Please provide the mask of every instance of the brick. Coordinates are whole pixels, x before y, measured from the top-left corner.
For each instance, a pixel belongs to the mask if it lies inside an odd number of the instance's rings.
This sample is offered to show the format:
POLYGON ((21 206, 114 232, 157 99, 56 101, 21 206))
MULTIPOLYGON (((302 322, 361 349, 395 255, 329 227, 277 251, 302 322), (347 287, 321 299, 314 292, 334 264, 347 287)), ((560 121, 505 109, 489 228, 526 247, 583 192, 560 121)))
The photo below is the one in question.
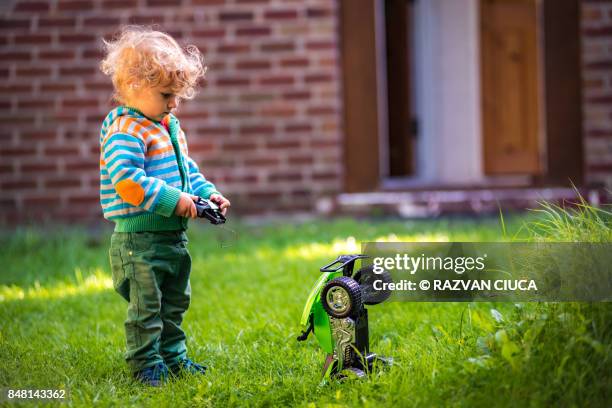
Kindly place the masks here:
POLYGON ((586 7, 582 7, 582 18, 583 22, 590 22, 600 20, 603 18, 603 12, 601 9, 597 8, 586 7))
POLYGON ((314 158, 310 155, 290 155, 288 158, 288 162, 298 165, 300 164, 304 165, 305 164, 313 164, 314 162, 314 158))
POLYGON ((590 138, 612 138, 612 129, 592 129, 587 132, 587 136, 590 138))
POLYGON ((333 13, 331 9, 325 8, 308 8, 306 11, 306 16, 309 18, 315 18, 328 17, 333 15, 333 13))
POLYGON ((608 37, 612 35, 612 26, 605 26, 603 27, 598 27, 584 28, 582 29, 582 33, 587 37, 608 37))
POLYGON ((239 152, 244 151, 253 150, 257 147, 255 143, 235 142, 223 142, 221 149, 222 152, 239 152))
POLYGON ((226 176, 226 182, 231 183, 253 183, 257 182, 257 176, 253 174, 246 174, 244 175, 230 175, 226 176))
POLYGON ((282 141, 270 141, 266 143, 267 148, 277 150, 282 150, 287 149, 296 148, 300 147, 300 142, 296 140, 284 140, 282 141))
POLYGON ((87 0, 60 0, 56 7, 60 11, 79 11, 77 12, 85 11, 89 11, 94 9, 93 1, 87 0))
POLYGON ((0 22, 0 30, 8 30, 12 31, 18 29, 30 28, 30 20, 22 19, 11 19, 3 18, 0 22))
POLYGON ((583 87, 589 89, 603 89, 605 84, 605 82, 603 78, 594 78, 590 79, 583 79, 583 87))
POLYGON ((246 70, 269 69, 271 65, 269 60, 242 60, 244 61, 239 61, 235 64, 237 69, 246 70))
POLYGON ((73 27, 76 25, 76 19, 69 17, 43 17, 39 19, 38 26, 41 28, 52 28, 73 27))
POLYGON ((0 157, 9 157, 13 156, 16 157, 31 156, 36 153, 36 146, 14 146, 0 145, 0 157))
POLYGON ((244 162, 246 166, 264 167, 267 166, 276 166, 280 164, 280 160, 278 157, 272 156, 265 156, 267 157, 246 158, 244 162))
POLYGON ((4 190, 21 191, 29 189, 33 189, 36 188, 36 182, 32 180, 4 180, 0 182, 0 187, 4 190))
POLYGON ((245 11, 243 12, 219 12, 219 20, 222 22, 246 21, 253 21, 253 13, 245 11))
POLYGON ((146 0, 146 6, 149 7, 159 7, 157 6, 166 7, 176 7, 181 5, 182 1, 183 0, 146 0))
POLYGON ((49 145, 51 146, 45 146, 44 151, 44 156, 78 156, 79 152, 79 148, 75 146, 49 145))
POLYGON ((97 17, 88 17, 83 20, 83 25, 86 27, 101 27, 99 26, 105 27, 118 25, 120 23, 120 19, 117 17, 101 17, 95 16, 97 17))
POLYGON ((92 173, 92 174, 96 174, 99 170, 99 160, 92 158, 91 159, 73 160, 66 163, 66 171, 77 171, 81 172, 84 171, 88 171, 92 173))
POLYGON ((282 94, 283 99, 292 100, 305 100, 310 98, 311 96, 311 92, 309 91, 290 91, 282 94))
POLYGON ((57 139, 57 135, 55 131, 41 130, 34 131, 24 131, 20 133, 19 137, 20 143, 29 143, 41 141, 52 141, 57 139))
POLYGON ((612 60, 604 60, 600 61, 592 62, 585 64, 585 68, 589 70, 608 70, 612 69, 612 60))
POLYGON ((307 109, 307 111, 308 115, 319 116, 329 115, 338 113, 334 107, 326 106, 318 106, 316 107, 311 107, 307 109))
POLYGON ((9 215, 9 218, 13 219, 13 216, 8 214, 9 212, 13 212, 17 210, 17 203, 15 199, 9 198, 3 198, 1 199, 0 200, 0 208, 3 210, 1 211, 5 216, 9 215))
POLYGON ((88 67, 76 66, 74 67, 62 67, 59 72, 60 76, 73 77, 85 76, 90 75, 94 75, 97 71, 97 67, 88 67))
POLYGON ((215 135, 219 136, 224 135, 228 135, 231 133, 231 129, 229 127, 221 126, 201 126, 196 129, 196 132, 199 133, 206 135, 215 135))
POLYGON ((295 44, 292 42, 274 42, 272 43, 262 44, 261 46, 261 50, 265 52, 274 52, 289 51, 293 51, 295 48, 295 44))
POLYGON ((284 105, 282 106, 278 105, 280 106, 275 106, 265 107, 260 110, 260 115, 264 117, 269 117, 282 118, 291 117, 296 115, 296 108, 292 106, 288 106, 284 105))
POLYGON ((587 102, 593 104, 604 104, 604 105, 608 104, 612 104, 612 95, 604 95, 606 96, 593 97, 587 98, 587 102))
POLYGON ((333 171, 328 171, 326 172, 313 172, 312 176, 313 180, 317 181, 322 180, 335 180, 339 178, 339 174, 337 172, 333 171))
POLYGON ((307 84, 315 83, 319 83, 332 82, 334 79, 333 75, 324 73, 322 74, 312 74, 306 75, 304 79, 307 84))
MULTIPOLYGON (((65 139, 69 141, 80 141, 89 139, 91 137, 91 133, 73 130, 67 130, 64 134, 65 139)), ((103 116, 97 116, 98 121, 100 124, 103 120, 103 116)), ((97 143, 97 138, 96 141, 97 143)))
POLYGON ((287 9, 283 10, 279 10, 275 9, 276 10, 269 10, 263 13, 266 20, 290 20, 297 19, 299 13, 295 10, 287 9))
POLYGON ((191 138, 189 144, 189 152, 190 156, 194 154, 196 155, 199 154, 208 153, 214 150, 215 145, 211 142, 204 141, 191 138))
POLYGON ((238 37, 245 36, 250 37, 254 37, 269 36, 272 30, 268 27, 242 27, 244 28, 240 28, 236 29, 236 34, 238 37))
POLYGON ((43 187, 53 189, 66 188, 70 188, 81 187, 81 181, 79 177, 59 176, 61 177, 45 177, 43 180, 43 187))
POLYGON ((58 168, 57 163, 22 163, 20 167, 22 173, 31 173, 38 174, 52 172, 57 172, 58 168))
POLYGON ((99 204, 99 197, 97 193, 86 194, 84 193, 77 195, 70 195, 68 198, 68 202, 72 204, 82 204, 94 206, 99 204))
POLYGON ((297 67, 304 68, 309 66, 310 62, 308 58, 303 57, 299 57, 297 58, 289 58, 281 59, 280 64, 283 67, 297 67))
POLYGON ((17 100, 17 109, 52 109, 55 104, 53 100, 42 100, 39 99, 35 100, 17 100))
POLYGON ((337 141, 331 140, 312 140, 310 144, 311 147, 315 149, 321 149, 328 148, 337 147, 341 144, 337 141))
POLYGON ((201 29, 192 31, 192 36, 195 38, 221 38, 225 37, 227 31, 223 28, 215 28, 213 29, 201 29))
POLYGON ((303 177, 301 173, 297 172, 287 172, 285 173, 274 173, 269 175, 267 179, 271 182, 293 181, 291 182, 300 181, 301 181, 303 177))
POLYGON ((147 25, 164 24, 164 15, 151 15, 147 16, 141 15, 133 15, 129 17, 128 22, 130 24, 143 25, 147 25))
POLYGON ((32 55, 30 52, 20 51, 4 51, 0 52, 0 61, 28 61, 32 59, 32 55))
POLYGON ((275 127, 271 125, 252 125, 250 126, 244 126, 240 127, 239 132, 242 135, 267 134, 269 134, 274 133, 275 127))
POLYGON ((223 77, 216 80, 216 85, 221 87, 236 86, 245 86, 249 84, 250 83, 250 79, 245 77, 223 77))
POLYGON ((17 12, 40 13, 44 12, 48 12, 50 8, 49 2, 45 1, 19 1, 15 6, 14 11, 17 12))
POLYGON ((594 172, 604 172, 609 173, 607 172, 612 172, 612 163, 606 163, 602 164, 592 165, 587 165, 587 171, 594 172))
POLYGON ((245 108, 236 108, 232 109, 220 109, 218 112, 218 116, 221 118, 244 118, 253 116, 253 113, 251 109, 245 108))
POLYGON ((247 44, 222 44, 217 47, 217 52, 221 54, 229 54, 244 53, 249 51, 251 47, 247 44))
POLYGON ((106 92, 108 91, 112 91, 113 89, 112 83, 108 82, 85 82, 84 84, 84 88, 88 91, 94 91, 92 92, 102 91, 106 92))
POLYGON ((90 108, 94 108, 98 107, 98 101, 95 99, 89 99, 80 98, 76 99, 66 99, 62 101, 62 108, 67 109, 75 109, 90 108))
POLYGON ((0 114, 4 114, 3 119, 7 120, 3 126, 4 126, 10 129, 17 129, 21 127, 31 127, 34 123, 36 121, 36 117, 33 112, 18 112, 15 114, 4 115, 8 112, 4 112, 0 111, 0 114))
POLYGON ((283 85, 292 84, 296 81, 295 80, 294 78, 290 76, 286 76, 276 75, 277 76, 272 76, 262 77, 259 81, 260 84, 265 85, 283 85))
POLYGON ((104 0, 104 9, 122 9, 120 8, 126 9, 133 8, 137 7, 137 0, 104 0))
POLYGON ((60 43, 72 44, 76 43, 80 44, 87 43, 92 43, 96 41, 95 35, 91 34, 86 34, 80 33, 78 34, 60 34, 59 39, 60 43))
POLYGON ((311 124, 290 124, 285 126, 284 130, 289 133, 311 132, 313 128, 311 124))
POLYGON ((248 91, 241 93, 239 99, 242 101, 248 102, 252 102, 271 101, 275 99, 275 95, 273 93, 265 92, 249 92, 248 91))
POLYGON ((61 60, 74 59, 76 55, 74 50, 70 50, 48 51, 41 50, 38 55, 38 58, 42 60, 61 60))
POLYGON ((0 163, 0 174, 9 174, 13 172, 13 166, 4 162, 6 163, 0 163))
POLYGON ((215 6, 222 5, 226 3, 226 0, 191 0, 192 5, 195 6, 215 6))
POLYGON ((100 60, 104 58, 105 54, 102 50, 98 49, 84 49, 82 53, 83 58, 86 59, 91 59, 100 60))
POLYGON ((16 35, 14 39, 15 44, 20 45, 28 44, 30 45, 51 44, 51 36, 43 34, 29 34, 27 35, 16 35))
POLYGON ((306 49, 311 50, 329 50, 337 48, 335 42, 331 41, 311 41, 306 43, 306 49))

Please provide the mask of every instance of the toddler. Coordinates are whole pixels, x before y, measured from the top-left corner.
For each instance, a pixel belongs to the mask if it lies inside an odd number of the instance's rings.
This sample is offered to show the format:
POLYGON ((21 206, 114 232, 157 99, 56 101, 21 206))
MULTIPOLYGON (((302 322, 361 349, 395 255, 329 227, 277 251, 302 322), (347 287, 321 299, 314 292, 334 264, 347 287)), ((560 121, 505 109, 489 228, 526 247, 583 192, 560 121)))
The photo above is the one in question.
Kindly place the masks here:
POLYGON ((192 99, 197 85, 205 72, 200 52, 193 46, 182 48, 167 34, 147 28, 131 26, 123 29, 116 39, 105 42, 106 56, 101 63, 101 70, 112 79, 115 91, 114 98, 120 105, 111 111, 102 123, 100 138, 100 199, 104 217, 116 223, 109 250, 114 288, 129 304, 125 328, 127 343, 126 359, 136 379, 151 386, 160 386, 170 374, 204 374, 206 368, 187 358, 186 337, 181 325, 185 311, 189 308, 191 291, 189 279, 191 266, 186 233, 188 219, 197 217, 195 202, 200 196, 218 204, 225 215, 230 204, 201 173, 195 161, 189 157, 186 137, 174 113, 181 99, 192 99))

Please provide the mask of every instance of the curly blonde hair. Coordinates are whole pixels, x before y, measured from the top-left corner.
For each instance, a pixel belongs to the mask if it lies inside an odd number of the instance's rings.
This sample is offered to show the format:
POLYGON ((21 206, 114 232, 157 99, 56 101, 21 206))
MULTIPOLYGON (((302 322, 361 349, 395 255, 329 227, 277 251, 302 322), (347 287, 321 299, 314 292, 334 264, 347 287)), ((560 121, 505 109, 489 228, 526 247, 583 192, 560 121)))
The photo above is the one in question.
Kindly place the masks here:
POLYGON ((202 55, 196 46, 190 45, 183 48, 168 34, 141 26, 125 26, 113 40, 109 41, 103 40, 106 56, 100 64, 100 68, 103 73, 111 77, 115 90, 114 99, 120 103, 125 103, 125 98, 127 87, 169 87, 175 95, 181 98, 191 99, 195 96, 197 83, 204 77, 206 70, 202 55))

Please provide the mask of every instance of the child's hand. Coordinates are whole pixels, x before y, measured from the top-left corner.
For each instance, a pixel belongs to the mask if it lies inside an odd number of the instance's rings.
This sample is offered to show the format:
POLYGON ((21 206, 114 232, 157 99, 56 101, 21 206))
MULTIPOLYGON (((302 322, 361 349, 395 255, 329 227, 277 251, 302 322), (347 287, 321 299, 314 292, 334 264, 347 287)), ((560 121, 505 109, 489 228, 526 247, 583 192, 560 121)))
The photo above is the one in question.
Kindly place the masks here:
POLYGON ((183 192, 182 191, 177 204, 175 208, 175 214, 182 217, 189 218, 197 218, 197 210, 195 204, 199 197, 183 192))
POLYGON ((218 205, 221 210, 221 212, 225 217, 227 210, 231 205, 230 201, 221 195, 219 194, 213 194, 209 197, 210 201, 211 201, 218 205))

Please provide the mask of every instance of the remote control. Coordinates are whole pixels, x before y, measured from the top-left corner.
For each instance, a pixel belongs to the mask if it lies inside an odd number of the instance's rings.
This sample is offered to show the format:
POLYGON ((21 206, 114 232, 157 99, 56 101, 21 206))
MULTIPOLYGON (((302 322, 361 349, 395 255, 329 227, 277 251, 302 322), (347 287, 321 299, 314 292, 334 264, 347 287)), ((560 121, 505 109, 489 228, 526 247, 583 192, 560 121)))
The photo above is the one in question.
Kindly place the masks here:
POLYGON ((225 223, 226 219, 217 205, 211 201, 200 197, 196 203, 197 215, 201 218, 205 218, 215 225, 221 224, 225 223))

